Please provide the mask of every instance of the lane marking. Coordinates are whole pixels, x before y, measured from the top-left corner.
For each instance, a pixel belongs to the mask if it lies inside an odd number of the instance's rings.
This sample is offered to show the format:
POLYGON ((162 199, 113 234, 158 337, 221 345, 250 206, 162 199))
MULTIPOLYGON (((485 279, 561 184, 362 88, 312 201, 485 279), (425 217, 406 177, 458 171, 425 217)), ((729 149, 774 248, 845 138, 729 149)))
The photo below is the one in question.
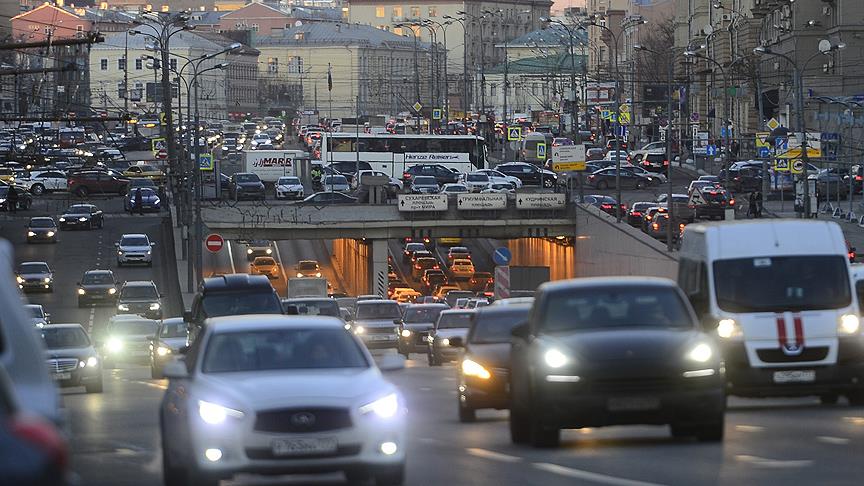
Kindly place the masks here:
POLYGON ((840 445, 844 445, 849 443, 851 439, 845 438, 826 436, 818 436, 817 441, 829 444, 840 445))
POLYGON ((420 391, 425 391, 423 392, 430 391, 433 389, 430 387, 422 387, 421 386, 420 391))
POLYGON ((144 385, 162 390, 167 390, 168 386, 163 384, 144 381, 136 380, 130 380, 130 382, 144 385))
POLYGON ((737 425, 736 424, 735 429, 744 432, 760 432, 762 431, 766 428, 762 426, 748 425, 737 425))
POLYGON ((473 456, 496 461, 511 463, 521 462, 524 459, 518 457, 478 448, 466 448, 467 453, 473 456))
POLYGON ((851 423, 854 425, 864 425, 864 417, 851 417, 845 416, 841 418, 843 421, 851 423))
POLYGON ((283 280, 281 280, 287 284, 287 275, 285 271, 285 265, 280 252, 278 243, 276 241, 272 241, 278 260, 283 280))
POLYGON ((91 334, 93 329, 95 314, 95 307, 91 307, 88 322, 88 334, 91 334))
POLYGON ((778 469, 807 467, 813 464, 813 460, 781 460, 769 459, 756 456, 746 455, 736 455, 736 459, 742 462, 761 467, 778 469))
POLYGON ((533 467, 540 470, 559 475, 591 482, 619 486, 661 486, 660 484, 628 479, 571 468, 549 463, 532 463, 533 467))
POLYGON ((231 265, 232 273, 237 273, 234 261, 233 254, 232 245, 231 240, 226 240, 229 257, 230 265, 231 265))

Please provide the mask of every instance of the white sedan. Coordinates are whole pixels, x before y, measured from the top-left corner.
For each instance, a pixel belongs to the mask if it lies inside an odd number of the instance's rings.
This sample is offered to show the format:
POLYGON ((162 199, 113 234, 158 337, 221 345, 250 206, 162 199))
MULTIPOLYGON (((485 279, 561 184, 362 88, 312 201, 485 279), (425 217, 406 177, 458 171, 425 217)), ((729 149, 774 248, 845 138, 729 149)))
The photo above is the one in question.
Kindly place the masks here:
POLYGON ((304 188, 302 183, 298 177, 288 176, 283 177, 279 177, 276 182, 275 187, 275 195, 276 199, 304 199, 304 188))
POLYGON ((405 401, 395 387, 379 371, 404 367, 401 357, 386 356, 378 367, 360 340, 336 317, 259 315, 222 317, 208 320, 204 333, 197 338, 186 355, 187 362, 175 361, 167 364, 163 373, 170 381, 160 411, 164 479, 167 486, 186 484, 193 477, 195 484, 214 485, 239 473, 284 474, 318 472, 344 472, 351 483, 374 477, 377 485, 402 485, 406 458, 406 422, 405 401))
POLYGON ((485 173, 489 177, 490 183, 494 184, 501 183, 509 183, 513 185, 515 189, 521 188, 523 183, 519 178, 512 176, 506 175, 501 172, 494 169, 481 169, 475 172, 485 173))

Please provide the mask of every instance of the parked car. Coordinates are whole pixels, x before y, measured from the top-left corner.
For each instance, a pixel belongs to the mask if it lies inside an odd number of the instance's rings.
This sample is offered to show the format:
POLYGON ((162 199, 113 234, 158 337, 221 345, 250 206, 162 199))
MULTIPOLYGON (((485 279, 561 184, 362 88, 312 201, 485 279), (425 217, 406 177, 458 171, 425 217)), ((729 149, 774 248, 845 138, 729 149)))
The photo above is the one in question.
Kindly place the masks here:
POLYGON ((32 206, 33 202, 32 195, 25 189, 18 186, 0 185, 0 211, 8 211, 10 210, 8 202, 9 191, 15 191, 17 198, 17 209, 22 210, 27 210, 32 206))
POLYGON ((459 174, 440 164, 419 164, 410 167, 405 170, 402 178, 405 184, 409 183, 419 176, 433 177, 438 185, 458 182, 459 174))
POLYGON ((541 185, 548 188, 554 187, 557 182, 558 178, 556 173, 525 162, 507 162, 496 166, 495 169, 505 175, 515 177, 521 180, 524 185, 541 185))
POLYGON ((414 194, 435 194, 439 192, 439 186, 435 177, 431 176, 416 176, 411 179, 410 192, 414 194))
POLYGON ((632 171, 622 168, 619 173, 615 168, 605 168, 589 175, 586 179, 588 185, 599 190, 603 190, 616 187, 616 182, 620 180, 621 189, 642 189, 653 184, 650 178, 636 173, 632 171))
POLYGON ((302 204, 320 205, 341 204, 356 204, 359 199, 340 192, 330 191, 322 191, 311 195, 302 200, 302 204))
POLYGON ((279 177, 276 182, 275 187, 275 195, 276 199, 304 199, 304 188, 302 183, 298 177, 287 176, 285 177, 279 177))

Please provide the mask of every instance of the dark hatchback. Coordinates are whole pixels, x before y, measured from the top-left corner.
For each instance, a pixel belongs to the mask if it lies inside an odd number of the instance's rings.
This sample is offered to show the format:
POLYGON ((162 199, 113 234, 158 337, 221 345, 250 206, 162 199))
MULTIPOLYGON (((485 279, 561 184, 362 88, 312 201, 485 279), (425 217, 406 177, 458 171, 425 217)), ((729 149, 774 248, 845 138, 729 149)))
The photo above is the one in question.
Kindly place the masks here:
POLYGON ((77 284, 78 288, 77 292, 78 296, 78 307, 82 307, 93 304, 100 303, 106 303, 112 305, 117 301, 117 282, 111 270, 91 270, 84 273, 81 281, 77 284))
POLYGON ((524 304, 489 306, 476 310, 467 337, 464 341, 457 337, 450 338, 449 343, 450 347, 464 347, 462 360, 458 367, 458 413, 461 422, 469 422, 475 419, 477 408, 505 409, 509 407, 509 380, 511 364, 510 355, 511 332, 514 327, 526 321, 532 306, 524 304))
POLYGON ((695 436, 704 441, 722 441, 724 431, 725 379, 721 356, 712 338, 700 328, 697 317, 682 292, 674 282, 664 279, 618 277, 577 279, 544 284, 539 287, 529 321, 513 329, 512 352, 510 431, 513 443, 529 443, 539 447, 558 446, 561 429, 634 424, 670 424, 673 437, 695 436))
POLYGON ((441 312, 450 308, 445 304, 414 304, 408 306, 404 313, 403 318, 398 330, 399 334, 399 339, 397 343, 397 351, 407 357, 412 353, 427 353, 428 347, 427 339, 434 328, 436 322, 441 312))
POLYGON ((52 217, 35 217, 30 219, 27 230, 27 243, 43 242, 58 243, 57 234, 59 230, 52 217))
POLYGON ((175 357, 181 355, 181 349, 187 344, 188 336, 188 329, 186 324, 182 318, 171 318, 160 321, 154 337, 150 339, 149 350, 149 357, 151 373, 151 378, 156 379, 162 379, 165 365, 175 357))
POLYGON ((90 204, 77 204, 69 207, 59 218, 59 225, 61 230, 78 229, 87 229, 102 228, 104 225, 104 217, 103 212, 94 205, 90 204))

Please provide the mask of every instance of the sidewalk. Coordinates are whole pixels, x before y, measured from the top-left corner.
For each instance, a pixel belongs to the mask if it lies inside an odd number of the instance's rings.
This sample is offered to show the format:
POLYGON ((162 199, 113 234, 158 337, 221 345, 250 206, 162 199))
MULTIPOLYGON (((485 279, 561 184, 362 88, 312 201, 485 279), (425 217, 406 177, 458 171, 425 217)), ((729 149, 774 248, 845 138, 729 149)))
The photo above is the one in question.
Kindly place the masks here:
POLYGON ((175 262, 177 270, 178 286, 181 291, 181 296, 184 310, 189 310, 195 294, 193 287, 193 292, 188 292, 187 283, 189 266, 187 260, 182 258, 184 251, 184 242, 182 233, 182 229, 177 222, 177 213, 176 206, 169 206, 173 232, 173 241, 176 258, 175 262))

